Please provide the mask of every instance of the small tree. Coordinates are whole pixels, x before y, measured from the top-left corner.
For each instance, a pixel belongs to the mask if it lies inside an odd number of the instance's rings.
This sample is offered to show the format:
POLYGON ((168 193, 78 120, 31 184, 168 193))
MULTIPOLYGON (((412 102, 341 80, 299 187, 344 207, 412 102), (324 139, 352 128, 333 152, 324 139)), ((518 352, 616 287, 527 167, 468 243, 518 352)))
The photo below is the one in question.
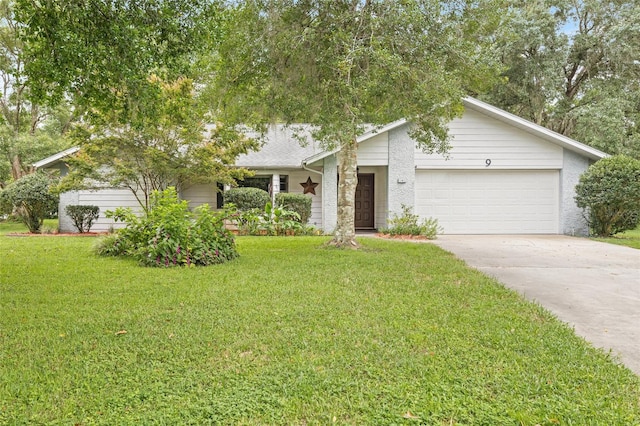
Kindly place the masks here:
POLYGON ((66 205, 65 211, 70 217, 79 233, 89 232, 90 229, 93 223, 99 216, 99 207, 92 205, 66 205))
POLYGON ((596 235, 607 237, 626 230, 635 228, 640 221, 640 161, 626 156, 620 155, 601 160, 591 166, 581 177, 579 183, 576 187, 576 195, 575 199, 578 206, 584 210, 592 232, 596 235))
POLYGON ((11 204, 16 214, 20 219, 28 228, 30 233, 40 233, 44 218, 50 215, 57 207, 58 201, 58 197, 50 192, 50 188, 53 182, 51 178, 44 173, 38 172, 23 177, 7 186, 0 194, 0 198, 2 198, 2 204, 11 204))

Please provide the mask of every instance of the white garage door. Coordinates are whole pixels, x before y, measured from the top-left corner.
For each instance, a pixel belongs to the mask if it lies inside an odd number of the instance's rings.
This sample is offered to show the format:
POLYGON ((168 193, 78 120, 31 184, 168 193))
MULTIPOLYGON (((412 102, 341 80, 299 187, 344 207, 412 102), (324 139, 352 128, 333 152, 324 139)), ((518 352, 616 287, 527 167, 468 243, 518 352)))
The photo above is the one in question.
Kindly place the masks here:
POLYGON ((416 213, 422 217, 436 217, 445 234, 511 234, 542 233, 557 234, 559 229, 559 172, 555 170, 531 171, 500 171, 490 170, 468 171, 423 171, 416 171, 416 213))

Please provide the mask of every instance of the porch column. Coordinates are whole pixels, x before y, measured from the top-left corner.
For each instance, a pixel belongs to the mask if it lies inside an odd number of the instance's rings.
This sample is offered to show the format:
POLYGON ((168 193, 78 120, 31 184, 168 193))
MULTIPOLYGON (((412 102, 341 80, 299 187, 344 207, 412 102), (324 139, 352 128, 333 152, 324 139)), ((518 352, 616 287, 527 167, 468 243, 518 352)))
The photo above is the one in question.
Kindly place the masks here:
POLYGON ((325 233, 333 233, 337 224, 337 213, 338 197, 337 190, 338 186, 337 167, 337 158, 335 154, 324 158, 322 184, 322 228, 325 233))
POLYGON ((408 124, 389 131, 388 140, 388 207, 387 219, 393 218, 395 214, 400 215, 402 212, 402 205, 410 206, 413 209, 415 205, 415 144, 408 134, 408 124))
POLYGON ((280 175, 275 173, 272 175, 271 190, 271 201, 273 206, 275 206, 275 195, 280 192, 280 175))

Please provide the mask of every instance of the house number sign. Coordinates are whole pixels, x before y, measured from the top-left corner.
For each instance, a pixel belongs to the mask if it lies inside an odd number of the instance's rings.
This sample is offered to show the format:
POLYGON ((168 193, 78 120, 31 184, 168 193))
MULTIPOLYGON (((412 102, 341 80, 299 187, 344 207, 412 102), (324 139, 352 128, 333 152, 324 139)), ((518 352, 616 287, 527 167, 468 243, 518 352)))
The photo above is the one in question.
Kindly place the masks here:
POLYGON ((491 159, 486 159, 485 161, 486 167, 489 167, 490 166, 492 162, 491 159))

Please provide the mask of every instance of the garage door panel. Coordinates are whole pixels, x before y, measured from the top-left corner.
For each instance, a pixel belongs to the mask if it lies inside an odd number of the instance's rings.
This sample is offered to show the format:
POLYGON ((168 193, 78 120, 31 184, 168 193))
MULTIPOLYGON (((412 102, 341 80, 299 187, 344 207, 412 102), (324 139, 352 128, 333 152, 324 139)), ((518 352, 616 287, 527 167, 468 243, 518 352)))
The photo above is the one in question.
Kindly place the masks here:
POLYGON ((559 172, 555 170, 520 171, 417 171, 416 176, 416 213, 424 218, 431 217, 437 218, 445 233, 453 234, 548 233, 558 233, 559 209, 559 172))

